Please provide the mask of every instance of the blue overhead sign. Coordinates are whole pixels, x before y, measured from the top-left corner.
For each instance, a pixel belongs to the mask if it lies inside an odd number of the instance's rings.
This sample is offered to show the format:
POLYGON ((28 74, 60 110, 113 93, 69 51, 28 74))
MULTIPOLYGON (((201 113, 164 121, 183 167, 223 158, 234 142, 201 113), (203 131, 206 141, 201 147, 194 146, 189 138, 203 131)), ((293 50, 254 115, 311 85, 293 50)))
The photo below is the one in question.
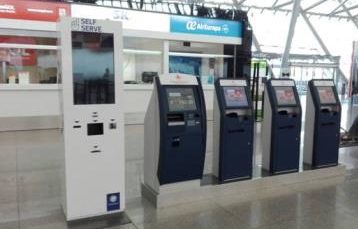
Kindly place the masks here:
POLYGON ((172 15, 170 18, 170 32, 175 33, 180 33, 201 35, 218 36, 237 38, 242 38, 242 23, 237 21, 222 20, 214 19, 193 17, 172 15))

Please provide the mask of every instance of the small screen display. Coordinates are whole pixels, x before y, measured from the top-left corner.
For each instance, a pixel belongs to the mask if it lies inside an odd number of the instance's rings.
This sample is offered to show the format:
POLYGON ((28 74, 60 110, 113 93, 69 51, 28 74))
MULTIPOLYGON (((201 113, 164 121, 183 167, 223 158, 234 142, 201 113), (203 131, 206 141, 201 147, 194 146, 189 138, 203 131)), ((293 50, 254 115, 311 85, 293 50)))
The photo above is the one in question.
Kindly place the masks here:
POLYGON ((103 123, 88 123, 87 126, 87 134, 88 136, 99 135, 103 135, 103 123))
POLYGON ((245 88, 243 87, 223 87, 226 104, 227 107, 239 107, 248 106, 247 96, 246 95, 245 88))
POLYGON ((275 90, 277 102, 279 106, 284 105, 297 105, 294 92, 292 87, 276 87, 274 88, 275 90))
POLYGON ((169 111, 171 112, 180 111, 197 110, 194 94, 193 88, 168 88, 166 90, 168 99, 169 111))
POLYGON ((95 104, 111 104, 115 103, 115 91, 114 68, 114 51, 113 34, 77 32, 73 31, 72 34, 73 82, 74 105, 95 104))
POLYGON ((336 103, 336 100, 334 92, 332 87, 323 86, 321 87, 317 87, 318 92, 321 105, 322 104, 332 104, 336 103))

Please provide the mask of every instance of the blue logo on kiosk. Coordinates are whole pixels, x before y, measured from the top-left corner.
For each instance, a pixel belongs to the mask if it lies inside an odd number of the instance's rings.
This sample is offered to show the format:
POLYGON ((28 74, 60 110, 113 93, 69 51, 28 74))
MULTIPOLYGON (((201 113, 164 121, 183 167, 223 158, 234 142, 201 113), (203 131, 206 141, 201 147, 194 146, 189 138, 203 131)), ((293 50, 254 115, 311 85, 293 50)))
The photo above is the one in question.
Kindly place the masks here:
POLYGON ((217 36, 234 37, 238 38, 242 37, 242 23, 237 21, 221 20, 204 18, 200 18, 184 16, 177 16, 173 15, 170 19, 170 32, 185 33, 189 34, 206 35, 217 36))
POLYGON ((112 194, 107 194, 107 211, 112 211, 121 209, 120 208, 120 193, 110 193, 112 194))

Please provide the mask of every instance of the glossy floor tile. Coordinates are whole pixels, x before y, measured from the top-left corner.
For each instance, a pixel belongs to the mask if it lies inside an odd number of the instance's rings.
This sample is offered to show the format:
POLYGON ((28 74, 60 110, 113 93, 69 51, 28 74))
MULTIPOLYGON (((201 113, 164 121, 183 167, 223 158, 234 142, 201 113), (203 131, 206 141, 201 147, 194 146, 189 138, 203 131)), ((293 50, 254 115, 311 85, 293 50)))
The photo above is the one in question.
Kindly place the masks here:
MULTIPOLYGON (((198 201, 188 204, 165 208, 156 209, 147 200, 140 198, 140 184, 143 179, 143 154, 141 150, 144 146, 142 140, 143 127, 139 125, 126 126, 126 140, 132 144, 126 146, 128 152, 126 156, 126 182, 127 206, 126 213, 132 223, 121 225, 115 220, 107 222, 89 222, 77 225, 75 229, 81 228, 138 229, 223 229, 227 228, 244 229, 256 228, 263 229, 292 229, 310 228, 315 229, 358 228, 358 147, 340 149, 340 162, 347 166, 347 175, 344 179, 340 178, 323 180, 262 190, 248 191, 237 196, 221 196, 209 201, 198 201)), ((0 133, 0 229, 74 229, 66 224, 60 203, 60 190, 59 173, 62 149, 61 140, 61 132, 57 130, 43 130, 41 131, 29 131, 0 133)), ((206 163, 206 170, 211 170, 210 151, 206 163)), ((258 165, 261 160, 261 154, 257 153, 255 158, 258 165)), ((256 145, 256 151, 261 152, 261 146, 259 141, 256 145)), ((257 138, 261 135, 257 128, 257 138)))

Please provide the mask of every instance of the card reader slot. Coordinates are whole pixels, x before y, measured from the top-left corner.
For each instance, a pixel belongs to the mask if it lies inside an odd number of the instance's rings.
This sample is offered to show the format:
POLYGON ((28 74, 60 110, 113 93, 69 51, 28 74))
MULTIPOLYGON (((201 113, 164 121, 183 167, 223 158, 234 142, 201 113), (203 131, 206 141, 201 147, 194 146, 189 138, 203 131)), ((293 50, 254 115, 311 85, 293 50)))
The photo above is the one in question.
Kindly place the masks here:
POLYGON ((172 142, 171 143, 172 147, 179 147, 180 145, 180 140, 181 142, 180 137, 177 136, 172 138, 172 142))
POLYGON ((101 153, 101 150, 91 150, 93 151, 89 151, 92 153, 101 153))

